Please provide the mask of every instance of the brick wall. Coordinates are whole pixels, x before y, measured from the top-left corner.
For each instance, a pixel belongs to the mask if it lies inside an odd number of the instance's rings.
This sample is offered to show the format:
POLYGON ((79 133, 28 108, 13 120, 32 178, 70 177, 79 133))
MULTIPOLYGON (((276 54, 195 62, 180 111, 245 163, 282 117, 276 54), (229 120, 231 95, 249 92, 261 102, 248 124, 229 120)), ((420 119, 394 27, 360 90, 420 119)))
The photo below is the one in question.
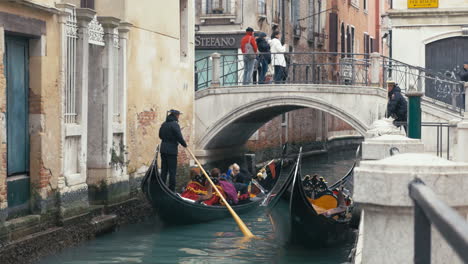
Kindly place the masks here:
POLYGON ((314 142, 319 140, 323 140, 322 135, 322 122, 325 118, 328 124, 326 128, 328 132, 333 132, 354 130, 349 124, 338 118, 315 109, 308 108, 306 109, 301 109, 288 112, 287 125, 288 132, 286 137, 286 128, 282 126, 282 116, 278 116, 265 124, 258 131, 258 136, 250 138, 246 145, 249 151, 255 152, 270 148, 281 146, 287 136, 287 142, 292 143, 314 142))

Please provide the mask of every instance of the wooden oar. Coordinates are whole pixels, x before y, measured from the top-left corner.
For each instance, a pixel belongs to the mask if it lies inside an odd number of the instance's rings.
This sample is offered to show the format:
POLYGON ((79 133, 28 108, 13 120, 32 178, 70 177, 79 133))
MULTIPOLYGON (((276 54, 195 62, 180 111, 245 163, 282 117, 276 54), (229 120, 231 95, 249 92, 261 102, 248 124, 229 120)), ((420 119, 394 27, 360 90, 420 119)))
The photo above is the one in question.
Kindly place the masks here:
POLYGON ((200 168, 204 175, 217 193, 222 200, 234 219, 238 225, 240 229, 246 238, 255 238, 255 237, 245 224, 235 212, 225 199, 221 192, 218 189, 212 181, 198 160, 189 148, 187 146, 187 150, 200 168))

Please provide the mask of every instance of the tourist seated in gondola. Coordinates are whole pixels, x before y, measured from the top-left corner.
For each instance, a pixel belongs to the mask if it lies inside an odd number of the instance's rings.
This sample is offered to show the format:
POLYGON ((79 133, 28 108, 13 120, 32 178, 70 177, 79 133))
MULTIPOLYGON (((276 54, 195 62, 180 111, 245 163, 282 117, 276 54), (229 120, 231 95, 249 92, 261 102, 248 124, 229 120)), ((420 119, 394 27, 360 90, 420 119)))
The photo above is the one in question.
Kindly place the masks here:
POLYGON ((205 176, 202 175, 200 168, 196 167, 190 169, 190 180, 181 195, 181 197, 192 200, 196 202, 200 202, 208 200, 212 198, 213 192, 211 184, 207 183, 205 176))
POLYGON ((248 191, 248 187, 252 178, 250 174, 244 169, 241 170, 240 166, 235 163, 228 167, 230 168, 229 169, 225 176, 224 174, 223 176, 226 180, 232 183, 237 191, 239 200, 248 200, 250 199, 250 195, 248 191))
MULTIPOLYGON (((217 205, 221 204, 221 199, 217 192, 213 189, 211 184, 207 181, 205 176, 201 174, 201 170, 198 168, 192 168, 190 171, 190 176, 191 180, 187 185, 184 191, 180 196, 186 199, 189 199, 194 201, 200 203, 207 205, 217 205)), ((224 197, 226 197, 224 190, 219 184, 219 177, 211 177, 212 182, 213 182, 224 197)))
POLYGON ((256 176, 256 179, 258 182, 263 188, 267 190, 271 190, 273 187, 275 183, 276 175, 277 167, 276 169, 276 164, 275 162, 271 162, 264 167, 260 169, 256 176))
POLYGON ((224 177, 221 177, 221 174, 219 169, 217 168, 213 168, 210 173, 211 177, 220 179, 219 180, 219 184, 222 188, 225 194, 226 199, 229 204, 237 204, 238 202, 238 197, 237 192, 233 184, 224 177))
MULTIPOLYGON (((219 173, 219 169, 216 168, 211 171, 210 178, 218 190, 223 196, 226 200, 227 196, 226 193, 224 189, 221 185, 220 182, 219 173)), ((203 202, 204 204, 209 205, 222 205, 224 204, 218 193, 213 188, 213 194, 211 198, 203 202)), ((208 181, 205 185, 211 185, 208 181)))

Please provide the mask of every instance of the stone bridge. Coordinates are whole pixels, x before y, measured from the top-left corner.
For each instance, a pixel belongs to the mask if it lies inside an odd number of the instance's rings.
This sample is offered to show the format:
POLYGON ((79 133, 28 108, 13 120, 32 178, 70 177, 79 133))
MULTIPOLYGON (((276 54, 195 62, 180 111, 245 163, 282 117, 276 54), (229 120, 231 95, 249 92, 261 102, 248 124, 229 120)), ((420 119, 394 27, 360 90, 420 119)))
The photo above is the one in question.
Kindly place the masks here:
MULTIPOLYGON (((374 121, 384 116, 386 108, 387 97, 385 89, 379 87, 344 85, 312 84, 266 84, 262 85, 211 87, 203 90, 197 91, 195 97, 195 121, 196 155, 202 158, 211 159, 217 155, 223 155, 237 153, 256 130, 276 116, 289 111, 302 108, 312 108, 320 110, 335 116, 346 122, 363 135, 374 121)), ((422 106, 422 122, 447 122, 454 119, 460 119, 460 115, 443 107, 423 99, 422 106)), ((437 140, 434 129, 423 129, 423 141, 427 141, 426 146, 429 152, 437 140)))

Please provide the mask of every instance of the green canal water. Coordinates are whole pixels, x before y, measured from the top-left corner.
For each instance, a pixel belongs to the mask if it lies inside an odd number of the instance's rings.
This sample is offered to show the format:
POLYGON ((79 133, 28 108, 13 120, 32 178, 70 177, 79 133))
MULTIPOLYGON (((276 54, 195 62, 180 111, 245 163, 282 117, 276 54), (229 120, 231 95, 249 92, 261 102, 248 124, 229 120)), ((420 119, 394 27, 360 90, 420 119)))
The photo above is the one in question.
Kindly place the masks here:
MULTIPOLYGON (((100 264, 123 263, 255 263, 284 263, 293 264, 312 263, 317 264, 346 263, 350 251, 355 243, 351 235, 350 240, 340 245, 327 248, 309 248, 302 246, 292 246, 285 243, 280 234, 281 232, 272 225, 270 216, 264 209, 259 209, 241 217, 253 233, 260 238, 246 242, 241 242, 242 234, 234 221, 230 218, 207 223, 183 226, 163 227, 156 217, 149 219, 142 223, 122 227, 116 232, 99 237, 80 246, 64 250, 59 254, 42 259, 40 263, 45 264, 100 264)), ((350 151, 306 158, 303 161, 303 174, 318 173, 324 176, 330 183, 344 175, 353 163, 354 153, 350 151)))

